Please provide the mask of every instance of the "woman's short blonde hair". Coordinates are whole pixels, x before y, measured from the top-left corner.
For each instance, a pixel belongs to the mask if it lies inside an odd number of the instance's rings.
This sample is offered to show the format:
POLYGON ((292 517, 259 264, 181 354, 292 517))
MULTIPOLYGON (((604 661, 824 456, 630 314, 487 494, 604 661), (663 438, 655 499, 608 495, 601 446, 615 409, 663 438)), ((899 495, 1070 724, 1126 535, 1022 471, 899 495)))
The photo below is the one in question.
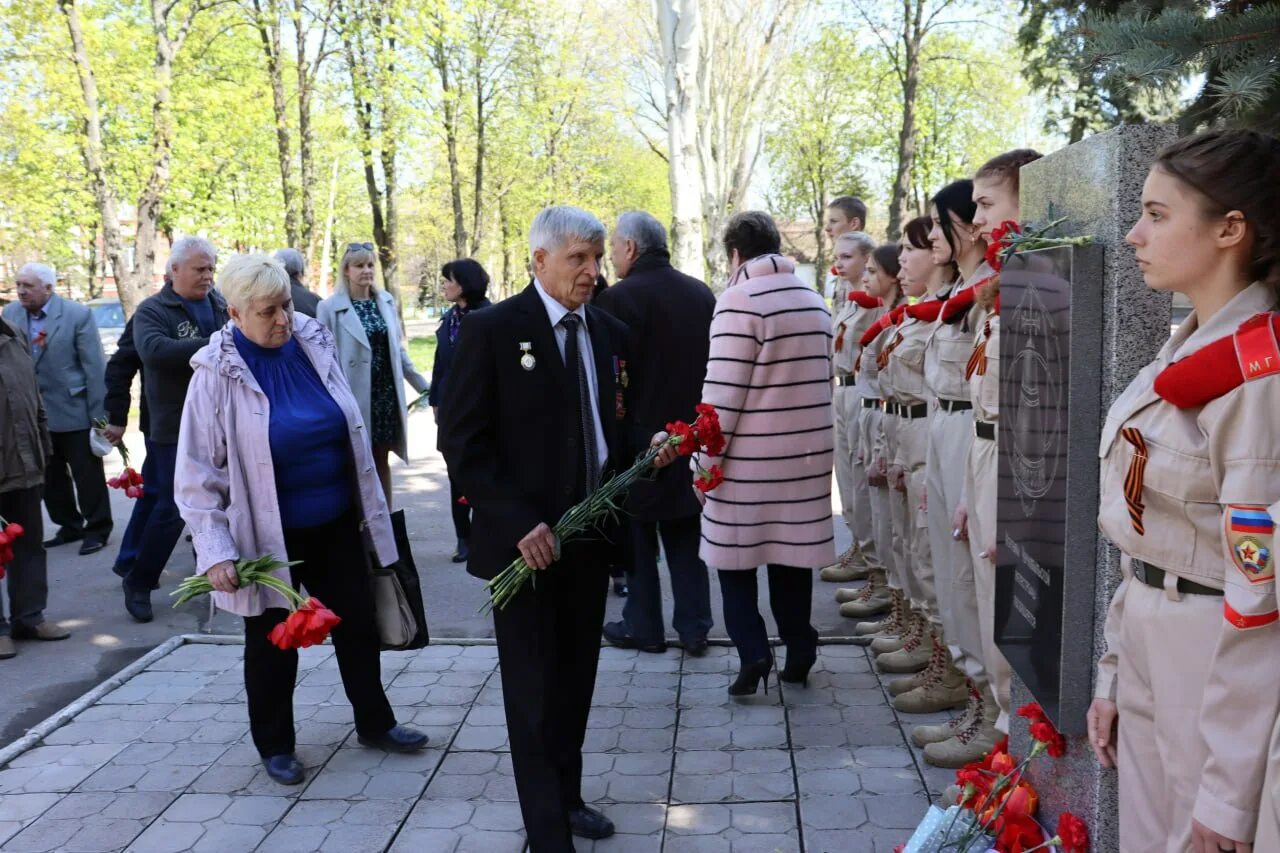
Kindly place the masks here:
MULTIPOLYGON (((371 248, 365 248, 373 245, 366 243, 350 243, 340 259, 338 274, 335 286, 336 292, 349 293, 350 288, 347 270, 349 265, 360 261, 369 260, 376 262, 376 252, 371 248)), ((376 282, 373 289, 376 290, 376 282)))
POLYGON ((875 249, 877 244, 874 239, 867 233, 860 231, 851 231, 840 235, 835 242, 838 247, 841 243, 852 245, 856 251, 865 256, 870 256, 875 249))
POLYGON ((218 288, 228 303, 239 311, 246 311, 255 300, 274 299, 291 294, 291 281, 282 264, 267 254, 236 254, 225 264, 218 277, 218 288))

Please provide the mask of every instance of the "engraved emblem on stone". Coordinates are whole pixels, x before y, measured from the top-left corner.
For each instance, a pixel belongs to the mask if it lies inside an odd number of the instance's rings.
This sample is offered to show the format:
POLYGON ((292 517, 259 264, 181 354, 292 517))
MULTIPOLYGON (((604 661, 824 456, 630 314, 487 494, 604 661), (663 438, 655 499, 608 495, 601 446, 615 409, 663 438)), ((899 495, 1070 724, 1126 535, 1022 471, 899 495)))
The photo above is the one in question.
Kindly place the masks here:
POLYGON ((520 359, 520 366, 526 371, 532 371, 536 365, 536 359, 531 352, 531 342, 520 342, 519 345, 522 355, 520 359))

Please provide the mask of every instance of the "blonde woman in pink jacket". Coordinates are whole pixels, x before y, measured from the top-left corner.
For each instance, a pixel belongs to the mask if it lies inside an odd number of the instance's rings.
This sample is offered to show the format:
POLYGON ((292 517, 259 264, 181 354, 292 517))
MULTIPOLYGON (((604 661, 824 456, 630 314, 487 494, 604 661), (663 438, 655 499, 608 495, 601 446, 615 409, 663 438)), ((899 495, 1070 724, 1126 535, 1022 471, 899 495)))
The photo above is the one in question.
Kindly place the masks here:
POLYGON ((832 347, 831 316, 822 296, 795 275, 795 263, 780 254, 780 236, 770 216, 750 210, 733 216, 726 229, 724 243, 732 268, 729 286, 718 299, 711 327, 710 352, 702 399, 718 408, 727 445, 722 457, 702 458, 702 465, 719 464, 724 471, 724 484, 707 494, 703 513, 700 555, 707 565, 719 570, 726 628, 739 653, 742 669, 728 692, 735 696, 754 694, 773 666, 765 625, 757 607, 757 568, 767 564, 771 608, 788 655, 780 679, 803 683, 817 658, 817 633, 810 623, 812 572, 835 561, 831 490, 833 464, 832 347))

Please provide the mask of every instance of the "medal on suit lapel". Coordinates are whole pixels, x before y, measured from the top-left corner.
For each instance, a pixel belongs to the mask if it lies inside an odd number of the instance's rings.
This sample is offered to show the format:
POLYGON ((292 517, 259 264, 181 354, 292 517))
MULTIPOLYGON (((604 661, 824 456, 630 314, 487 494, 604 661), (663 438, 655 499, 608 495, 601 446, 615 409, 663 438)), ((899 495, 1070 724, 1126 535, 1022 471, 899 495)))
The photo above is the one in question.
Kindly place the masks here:
POLYGON ((519 345, 522 355, 520 359, 520 366, 526 371, 532 371, 536 365, 536 359, 531 352, 531 342, 520 342, 519 345))

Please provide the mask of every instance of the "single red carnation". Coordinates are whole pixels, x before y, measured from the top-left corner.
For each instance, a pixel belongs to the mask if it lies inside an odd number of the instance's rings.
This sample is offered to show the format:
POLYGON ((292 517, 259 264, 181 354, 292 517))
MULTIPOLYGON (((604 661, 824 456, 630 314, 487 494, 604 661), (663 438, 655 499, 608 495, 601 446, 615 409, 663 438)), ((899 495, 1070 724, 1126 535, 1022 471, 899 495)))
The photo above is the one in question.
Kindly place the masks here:
POLYGON ((1089 841, 1087 825, 1078 817, 1068 812, 1064 812, 1059 818, 1057 829, 1057 837, 1061 842, 1065 853, 1086 853, 1089 846, 1089 841))
POLYGON ((666 430, 670 438, 680 438, 679 442, 675 445, 680 456, 690 456, 698 450, 698 442, 693 429, 690 425, 682 421, 677 421, 666 424, 666 430))
POLYGON ((21 525, 16 523, 9 523, 4 528, 4 532, 13 539, 21 537, 25 531, 21 525))
POLYGON ((713 490, 723 483, 724 478, 722 470, 717 465, 712 465, 710 468, 700 471, 694 483, 696 488, 703 493, 713 490))
POLYGON ((1025 705, 1018 709, 1017 715, 1033 722, 1049 721, 1040 704, 1033 702, 1025 705))
POLYGON ((1046 720, 1033 723, 1030 727, 1031 738, 1039 742, 1045 744, 1051 757, 1059 758, 1066 754, 1066 743, 1065 739, 1050 722, 1046 720))
POLYGON ((1006 812, 996 819, 995 824, 997 849, 1003 853, 1026 853, 1044 843, 1045 839, 1042 831, 1034 819, 1024 815, 1010 814, 1006 812))

